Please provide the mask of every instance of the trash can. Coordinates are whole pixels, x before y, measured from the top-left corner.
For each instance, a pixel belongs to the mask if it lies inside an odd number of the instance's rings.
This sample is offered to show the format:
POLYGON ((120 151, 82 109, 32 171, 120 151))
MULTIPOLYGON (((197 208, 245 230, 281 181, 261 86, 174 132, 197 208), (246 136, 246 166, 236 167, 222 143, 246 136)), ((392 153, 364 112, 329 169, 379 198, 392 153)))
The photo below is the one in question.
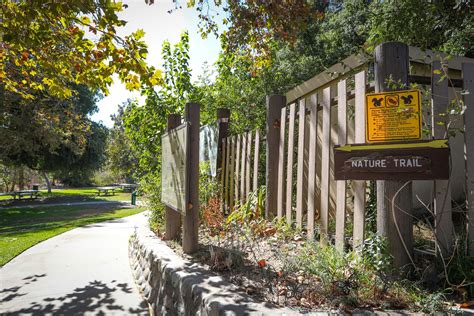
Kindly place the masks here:
POLYGON ((136 205, 136 203, 137 191, 133 191, 131 195, 131 203, 132 205, 136 205))
POLYGON ((32 190, 34 190, 38 191, 39 189, 39 185, 37 184, 33 184, 32 186, 32 190))

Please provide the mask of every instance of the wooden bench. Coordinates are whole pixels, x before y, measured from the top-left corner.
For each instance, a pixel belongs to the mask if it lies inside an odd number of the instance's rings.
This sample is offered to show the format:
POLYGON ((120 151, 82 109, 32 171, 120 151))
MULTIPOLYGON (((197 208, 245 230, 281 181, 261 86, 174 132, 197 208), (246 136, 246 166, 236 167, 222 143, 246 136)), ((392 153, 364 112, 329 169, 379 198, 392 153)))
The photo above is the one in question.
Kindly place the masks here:
POLYGON ((102 192, 104 196, 111 194, 110 193, 111 191, 112 195, 115 195, 115 190, 119 189, 117 188, 119 187, 115 187, 109 186, 111 187, 97 187, 96 190, 98 191, 97 195, 100 196, 102 192))

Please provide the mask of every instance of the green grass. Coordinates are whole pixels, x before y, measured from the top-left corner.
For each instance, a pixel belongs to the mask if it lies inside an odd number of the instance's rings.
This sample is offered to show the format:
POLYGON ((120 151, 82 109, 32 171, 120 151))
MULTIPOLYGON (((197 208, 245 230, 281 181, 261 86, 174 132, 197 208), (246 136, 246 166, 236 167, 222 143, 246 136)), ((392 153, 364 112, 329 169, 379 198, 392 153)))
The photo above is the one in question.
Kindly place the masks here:
POLYGON ((42 241, 72 229, 82 226, 98 222, 120 218, 136 214, 144 210, 144 208, 126 208, 108 205, 83 206, 56 206, 32 208, 18 208, 0 209, 0 266, 2 266, 19 254, 34 245, 42 241))
MULTIPOLYGON (((41 190, 41 198, 47 198, 70 197, 75 197, 79 196, 84 198, 88 200, 117 201, 131 201, 131 193, 123 192, 122 189, 118 189, 114 195, 101 196, 97 196, 97 190, 94 188, 69 188, 67 189, 53 189, 49 195, 46 190, 41 190)), ((0 201, 5 200, 12 200, 12 196, 4 196, 0 195, 0 201)))
POLYGON ((46 190, 41 190, 41 195, 47 197, 58 197, 77 196, 81 196, 86 197, 91 199, 113 201, 130 201, 131 197, 131 193, 124 192, 120 189, 116 191, 115 195, 102 196, 97 196, 97 190, 94 188, 69 188, 67 189, 53 189, 51 194, 48 194, 46 190))

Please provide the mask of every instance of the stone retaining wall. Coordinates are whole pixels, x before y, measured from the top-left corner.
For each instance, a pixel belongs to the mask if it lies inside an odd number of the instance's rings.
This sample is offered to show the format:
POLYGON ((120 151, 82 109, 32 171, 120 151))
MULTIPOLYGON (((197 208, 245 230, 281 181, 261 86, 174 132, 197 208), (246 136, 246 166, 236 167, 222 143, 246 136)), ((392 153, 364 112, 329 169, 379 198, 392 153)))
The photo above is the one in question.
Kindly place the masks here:
MULTIPOLYGON (((279 308, 267 303, 259 303, 222 278, 210 272, 201 266, 183 259, 179 256, 153 233, 148 229, 143 227, 136 230, 129 243, 129 254, 134 277, 142 294, 149 305, 152 315, 246 315, 302 315, 296 311, 285 308, 279 308)), ((403 315, 418 316, 424 314, 399 311, 356 311, 351 315, 373 315, 388 316, 403 315)), ((336 311, 322 311, 303 314, 315 316, 344 315, 336 311)))
POLYGON ((295 312, 288 309, 277 308, 269 304, 256 302, 250 297, 238 291, 237 287, 229 283, 221 277, 211 273, 199 265, 185 260, 178 255, 148 229, 141 228, 136 230, 135 234, 131 237, 129 245, 129 252, 133 274, 142 294, 149 305, 151 312, 155 315, 295 315, 295 312))

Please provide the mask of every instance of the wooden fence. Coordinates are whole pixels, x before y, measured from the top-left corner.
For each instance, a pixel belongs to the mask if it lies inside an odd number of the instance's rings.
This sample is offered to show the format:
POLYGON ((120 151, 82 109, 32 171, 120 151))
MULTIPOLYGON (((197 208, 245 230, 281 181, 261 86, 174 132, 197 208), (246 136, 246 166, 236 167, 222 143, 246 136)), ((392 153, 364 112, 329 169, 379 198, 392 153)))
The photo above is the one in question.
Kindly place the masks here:
MULTIPOLYGON (((365 143, 366 132, 365 111, 365 95, 369 92, 390 91, 389 79, 402 84, 401 90, 414 83, 429 90, 431 107, 424 109, 423 115, 426 126, 431 132, 425 139, 446 139, 445 127, 438 122, 449 119, 465 131, 449 139, 452 155, 451 180, 401 182, 395 181, 377 181, 377 232, 388 238, 390 251, 395 258, 395 265, 401 266, 413 260, 413 203, 421 191, 428 200, 424 202, 433 213, 436 242, 436 252, 446 255, 452 250, 454 227, 450 200, 465 199, 470 254, 474 256, 474 60, 458 57, 447 59, 442 55, 397 43, 385 43, 376 48, 374 63, 366 57, 352 56, 290 91, 284 96, 272 96, 267 98, 266 164, 266 216, 284 218, 298 227, 306 229, 308 237, 312 239, 318 235, 322 243, 334 242, 341 251, 349 241, 355 248, 365 240, 367 181, 334 181, 333 146, 354 143, 365 143), (451 102, 454 98, 463 110, 459 112, 452 111, 451 102), (346 236, 348 223, 352 228, 352 236, 346 236), (392 209, 392 201, 396 207, 392 209)), ((226 211, 245 199, 251 191, 258 187, 259 131, 224 138, 222 154, 221 175, 223 204, 226 211)))
POLYGON ((261 138, 259 129, 241 134, 228 137, 222 139, 221 164, 221 193, 223 210, 227 212, 237 205, 245 202, 252 191, 257 191, 258 187, 259 163, 260 156, 261 138))

